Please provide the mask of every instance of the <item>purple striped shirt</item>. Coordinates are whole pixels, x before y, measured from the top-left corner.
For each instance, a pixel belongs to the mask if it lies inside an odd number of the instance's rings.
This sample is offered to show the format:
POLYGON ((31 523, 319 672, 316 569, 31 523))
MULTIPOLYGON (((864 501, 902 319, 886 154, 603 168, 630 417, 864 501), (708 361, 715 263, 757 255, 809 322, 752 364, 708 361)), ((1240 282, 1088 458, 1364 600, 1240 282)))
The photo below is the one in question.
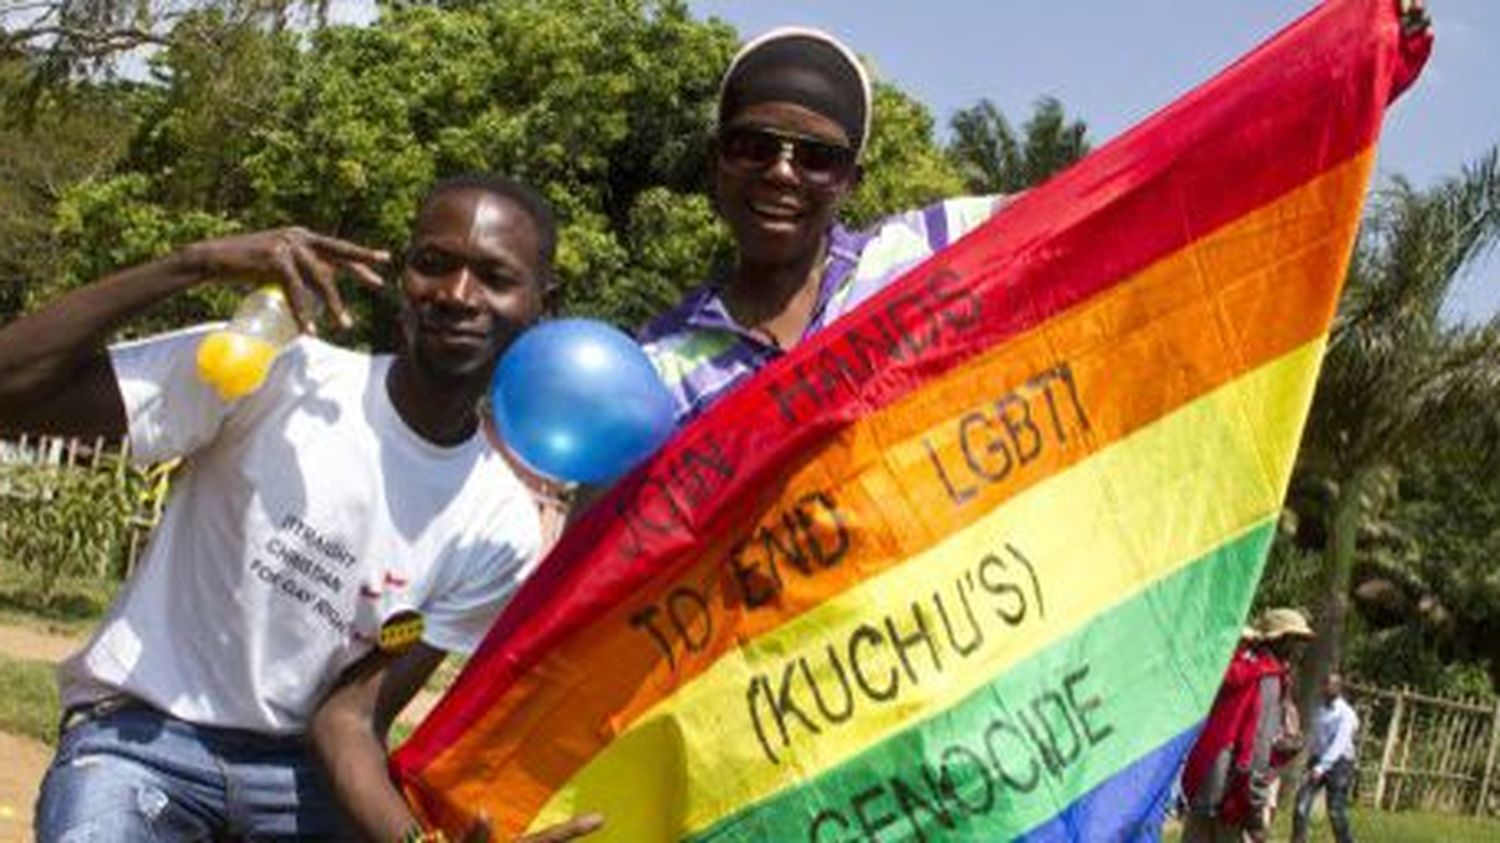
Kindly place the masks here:
MULTIPOLYGON (((830 232, 829 256, 822 275, 812 317, 804 333, 804 339, 844 315, 922 261, 951 244, 990 217, 1004 201, 1001 197, 969 197, 946 200, 920 210, 891 216, 861 234, 836 224, 830 232)), ((675 400, 679 426, 698 414, 740 382, 786 352, 735 322, 722 301, 720 285, 711 280, 687 295, 676 307, 656 318, 641 332, 640 341, 675 400)))

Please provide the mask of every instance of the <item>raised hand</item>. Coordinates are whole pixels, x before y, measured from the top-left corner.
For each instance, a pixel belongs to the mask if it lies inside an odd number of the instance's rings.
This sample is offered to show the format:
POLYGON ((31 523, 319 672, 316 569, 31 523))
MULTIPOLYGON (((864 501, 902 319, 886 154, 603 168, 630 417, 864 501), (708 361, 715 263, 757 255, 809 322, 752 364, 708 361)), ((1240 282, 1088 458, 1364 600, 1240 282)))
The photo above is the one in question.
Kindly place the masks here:
POLYGON ((303 331, 315 334, 318 308, 321 301, 340 327, 348 328, 353 322, 335 284, 336 275, 343 270, 367 288, 379 290, 385 282, 373 267, 390 263, 388 252, 369 249, 350 242, 319 234, 300 227, 288 227, 227 237, 195 243, 184 250, 184 257, 207 273, 219 277, 249 277, 258 280, 274 280, 283 288, 303 331))

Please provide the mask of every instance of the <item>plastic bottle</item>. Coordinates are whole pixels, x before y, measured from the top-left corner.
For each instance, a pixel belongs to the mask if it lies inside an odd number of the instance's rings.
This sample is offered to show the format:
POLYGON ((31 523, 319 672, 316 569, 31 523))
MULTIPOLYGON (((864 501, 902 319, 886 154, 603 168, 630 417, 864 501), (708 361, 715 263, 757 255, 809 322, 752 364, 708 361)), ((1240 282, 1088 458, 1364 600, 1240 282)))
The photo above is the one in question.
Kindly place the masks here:
POLYGON ((269 285, 256 290, 242 301, 228 325, 207 335, 199 344, 196 360, 199 377, 215 389, 224 400, 235 400, 256 390, 264 380, 279 350, 299 335, 299 326, 282 290, 269 285))

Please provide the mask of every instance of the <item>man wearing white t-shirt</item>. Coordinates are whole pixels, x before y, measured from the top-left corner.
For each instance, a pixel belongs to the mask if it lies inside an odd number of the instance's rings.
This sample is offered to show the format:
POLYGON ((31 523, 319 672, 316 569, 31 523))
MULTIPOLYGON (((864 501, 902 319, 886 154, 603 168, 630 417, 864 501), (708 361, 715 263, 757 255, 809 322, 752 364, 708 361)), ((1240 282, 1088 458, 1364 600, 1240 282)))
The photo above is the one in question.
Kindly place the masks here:
MULTIPOLYGON (((500 351, 540 315, 555 245, 555 224, 545 202, 519 184, 498 177, 466 176, 437 185, 420 208, 401 276, 403 349, 396 357, 357 354, 303 335, 282 351, 259 390, 227 402, 195 373, 202 327, 105 349, 101 340, 128 318, 179 291, 221 278, 272 277, 285 289, 306 332, 314 334, 315 297, 345 327, 350 321, 333 280, 340 270, 375 288, 387 255, 294 228, 207 241, 83 287, 0 329, 0 430, 77 435, 128 435, 138 461, 184 458, 167 507, 144 558, 88 644, 59 668, 65 717, 57 753, 39 798, 36 825, 39 840, 246 839, 426 839, 387 775, 384 739, 389 723, 448 653, 470 651, 537 558, 539 539, 536 510, 521 483, 479 434, 476 407, 500 351), (420 642, 401 649, 390 631, 420 617, 420 642)), ((596 825, 591 817, 556 830, 548 839, 566 840, 596 825)))

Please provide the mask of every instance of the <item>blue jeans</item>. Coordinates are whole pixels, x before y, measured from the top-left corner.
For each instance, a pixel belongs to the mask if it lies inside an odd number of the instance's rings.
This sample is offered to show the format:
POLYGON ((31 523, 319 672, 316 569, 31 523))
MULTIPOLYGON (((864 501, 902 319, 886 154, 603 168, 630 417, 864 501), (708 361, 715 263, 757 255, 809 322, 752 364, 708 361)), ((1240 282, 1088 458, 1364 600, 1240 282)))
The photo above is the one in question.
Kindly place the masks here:
POLYGON ((39 843, 97 841, 354 839, 352 828, 336 804, 310 748, 301 737, 281 737, 192 725, 146 707, 124 708, 67 729, 40 791, 34 824, 39 843))
POLYGON ((1301 843, 1307 839, 1311 815, 1318 790, 1326 788, 1326 802, 1329 820, 1337 843, 1353 843, 1347 813, 1347 809, 1356 771, 1352 761, 1341 759, 1333 764, 1321 779, 1315 782, 1309 769, 1298 791, 1295 804, 1292 840, 1301 843))

